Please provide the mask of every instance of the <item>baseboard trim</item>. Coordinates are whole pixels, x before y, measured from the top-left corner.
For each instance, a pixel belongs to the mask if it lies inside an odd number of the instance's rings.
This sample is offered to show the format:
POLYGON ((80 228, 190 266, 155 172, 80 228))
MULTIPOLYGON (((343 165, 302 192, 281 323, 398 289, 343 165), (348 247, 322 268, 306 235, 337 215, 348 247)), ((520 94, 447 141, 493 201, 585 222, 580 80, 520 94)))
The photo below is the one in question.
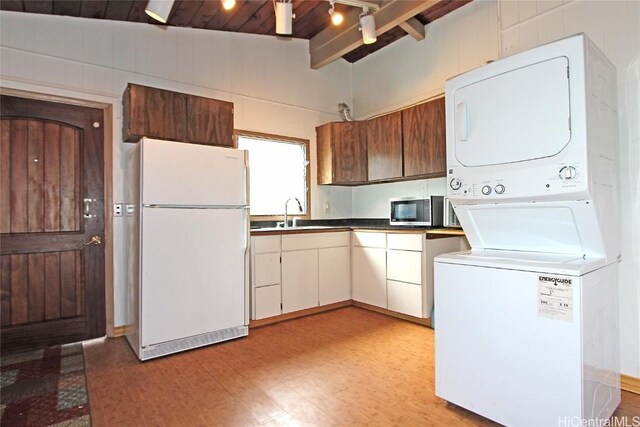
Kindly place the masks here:
POLYGON ((420 318, 400 313, 386 309, 364 303, 356 301, 352 301, 353 306, 376 312, 382 314, 414 323, 424 326, 431 327, 431 320, 429 317, 428 319, 420 318))
POLYGON ((620 383, 621 389, 630 392, 637 394, 640 394, 640 378, 621 374, 620 377, 620 383))
POLYGON ((297 311, 263 319, 255 320, 251 320, 249 326, 250 329, 278 323, 289 320, 316 314, 341 308, 346 307, 351 305, 351 300, 350 300, 340 302, 312 308, 297 311))
POLYGON ((110 336, 112 337, 120 337, 125 335, 126 326, 117 326, 113 328, 113 335, 110 336))

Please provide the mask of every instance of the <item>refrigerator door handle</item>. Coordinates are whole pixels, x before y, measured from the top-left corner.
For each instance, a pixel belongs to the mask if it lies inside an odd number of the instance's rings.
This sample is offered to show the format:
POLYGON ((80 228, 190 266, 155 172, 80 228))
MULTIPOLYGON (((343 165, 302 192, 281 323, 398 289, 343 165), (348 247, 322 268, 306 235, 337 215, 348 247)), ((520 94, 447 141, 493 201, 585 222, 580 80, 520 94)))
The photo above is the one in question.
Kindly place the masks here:
POLYGON ((243 211, 245 218, 245 225, 244 236, 245 240, 244 249, 244 276, 245 298, 245 325, 249 326, 250 308, 249 294, 250 290, 250 219, 249 207, 248 206, 243 209, 243 211))

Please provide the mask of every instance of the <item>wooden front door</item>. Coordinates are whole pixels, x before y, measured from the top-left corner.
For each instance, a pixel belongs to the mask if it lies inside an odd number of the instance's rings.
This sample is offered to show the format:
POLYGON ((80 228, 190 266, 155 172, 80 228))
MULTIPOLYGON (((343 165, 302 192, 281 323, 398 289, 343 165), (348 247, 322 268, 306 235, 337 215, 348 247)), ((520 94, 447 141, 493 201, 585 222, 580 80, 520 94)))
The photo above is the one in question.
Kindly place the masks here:
POLYGON ((2 354, 33 348, 105 336, 104 234, 103 110, 6 96, 0 98, 0 228, 1 344, 2 354))

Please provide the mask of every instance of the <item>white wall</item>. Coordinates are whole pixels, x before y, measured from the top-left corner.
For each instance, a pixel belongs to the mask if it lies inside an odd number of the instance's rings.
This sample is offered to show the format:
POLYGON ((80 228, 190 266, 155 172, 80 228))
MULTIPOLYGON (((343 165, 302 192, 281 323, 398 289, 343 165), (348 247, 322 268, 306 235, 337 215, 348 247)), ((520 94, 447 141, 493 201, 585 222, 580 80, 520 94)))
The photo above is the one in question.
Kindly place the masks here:
POLYGON ((594 42, 617 67, 618 75, 618 101, 619 121, 621 218, 611 218, 611 221, 620 221, 623 232, 619 292, 621 347, 621 372, 640 378, 640 64, 640 1, 598 1, 588 0, 562 1, 521 1, 499 0, 501 48, 502 55, 506 56, 555 40, 578 33, 583 32, 594 42))
MULTIPOLYGON (((342 60, 316 71, 309 68, 308 42, 301 40, 284 41, 269 37, 171 27, 163 27, 122 22, 7 12, 0 12, 0 76, 3 87, 109 103, 114 106, 113 141, 105 141, 113 145, 113 202, 123 202, 123 175, 126 152, 132 145, 122 143, 122 107, 121 96, 128 82, 132 82, 226 100, 235 103, 235 128, 309 139, 311 143, 311 157, 315 158, 315 126, 337 119, 338 102, 351 102, 350 66, 342 60)), ((351 216, 351 188, 316 187, 316 164, 312 161, 312 193, 311 210, 313 218, 351 216), (326 200, 331 200, 331 212, 325 215, 319 207, 326 200)), ((115 326, 124 324, 124 247, 122 218, 114 218, 115 326)))
MULTIPOLYGON (((426 26, 426 38, 419 42, 410 37, 405 37, 391 45, 353 64, 353 102, 355 118, 363 119, 405 107, 443 93, 445 80, 451 77, 484 64, 499 57, 497 11, 495 1, 477 0, 426 26)), ((446 195, 445 178, 353 187, 353 217, 384 218, 389 216, 389 197, 422 197, 433 194, 446 195)))

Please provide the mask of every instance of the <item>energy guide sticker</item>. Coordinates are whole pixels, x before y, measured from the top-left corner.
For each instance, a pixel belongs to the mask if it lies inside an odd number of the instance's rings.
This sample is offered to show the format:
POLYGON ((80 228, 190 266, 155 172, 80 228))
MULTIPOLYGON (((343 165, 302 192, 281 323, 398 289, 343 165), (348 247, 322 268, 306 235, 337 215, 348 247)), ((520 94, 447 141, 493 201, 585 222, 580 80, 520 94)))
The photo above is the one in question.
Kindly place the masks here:
POLYGON ((538 275, 538 316, 563 321, 572 322, 573 318, 573 299, 572 278, 562 277, 557 277, 538 275))

